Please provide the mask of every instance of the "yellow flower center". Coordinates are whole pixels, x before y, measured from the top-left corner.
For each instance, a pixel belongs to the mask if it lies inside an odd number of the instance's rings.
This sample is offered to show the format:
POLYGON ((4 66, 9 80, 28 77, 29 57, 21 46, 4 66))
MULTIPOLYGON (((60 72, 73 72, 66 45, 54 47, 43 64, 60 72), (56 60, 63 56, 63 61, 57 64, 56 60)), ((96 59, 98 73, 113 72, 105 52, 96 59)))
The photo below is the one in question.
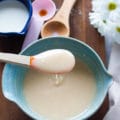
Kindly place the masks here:
POLYGON ((117 4, 113 2, 110 2, 108 5, 108 9, 111 11, 115 10, 117 8, 117 4))
POLYGON ((120 34, 120 27, 118 27, 116 28, 117 32, 119 32, 120 34))

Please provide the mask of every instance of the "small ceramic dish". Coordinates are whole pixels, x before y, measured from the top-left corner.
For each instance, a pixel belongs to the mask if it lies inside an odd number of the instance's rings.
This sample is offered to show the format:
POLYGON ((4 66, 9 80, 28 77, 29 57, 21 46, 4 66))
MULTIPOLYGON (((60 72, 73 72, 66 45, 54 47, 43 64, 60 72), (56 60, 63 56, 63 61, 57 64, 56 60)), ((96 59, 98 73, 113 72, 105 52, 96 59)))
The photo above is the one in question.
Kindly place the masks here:
MULTIPOLYGON (((112 82, 112 78, 111 75, 109 75, 103 64, 102 60, 100 58, 94 50, 84 43, 75 39, 71 38, 59 37, 52 37, 48 38, 42 39, 36 42, 35 42, 21 52, 21 54, 30 55, 34 55, 41 52, 52 49, 57 49, 59 48, 66 49, 72 52, 73 54, 87 65, 89 66, 89 67, 92 71, 93 72, 96 79, 96 85, 97 87, 96 94, 88 109, 70 119, 71 120, 81 120, 89 118, 92 115, 97 111, 103 102, 109 88, 112 82)), ((23 92, 23 84, 25 75, 28 69, 20 66, 9 64, 7 64, 4 69, 2 77, 2 90, 5 97, 10 100, 16 103, 26 114, 30 116, 34 119, 41 120, 45 120, 44 117, 37 114, 33 111, 27 103, 23 92)))
POLYGON ((0 0, 0 34, 1 36, 12 35, 23 35, 27 32, 29 24, 31 19, 32 13, 32 7, 31 0, 0 0))

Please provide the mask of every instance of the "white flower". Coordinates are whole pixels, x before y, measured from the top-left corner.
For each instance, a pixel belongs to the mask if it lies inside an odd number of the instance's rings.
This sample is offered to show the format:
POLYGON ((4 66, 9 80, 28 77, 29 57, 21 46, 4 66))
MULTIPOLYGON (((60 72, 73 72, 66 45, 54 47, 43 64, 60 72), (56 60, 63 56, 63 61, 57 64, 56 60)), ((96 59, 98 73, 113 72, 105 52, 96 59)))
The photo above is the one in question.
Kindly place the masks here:
POLYGON ((92 7, 93 5, 92 10, 94 12, 96 12, 102 14, 100 13, 104 14, 105 18, 108 19, 108 18, 112 20, 114 18, 115 19, 116 18, 117 19, 119 15, 120 17, 120 0, 99 0, 101 1, 97 0, 93 0, 92 3, 92 7))
POLYGON ((108 20, 111 20, 113 22, 120 22, 120 11, 115 11, 117 12, 111 12, 111 13, 108 18, 110 19, 108 20))
POLYGON ((119 44, 120 42, 120 0, 93 0, 92 3, 92 11, 93 12, 89 13, 89 17, 91 25, 92 25, 96 28, 97 28, 99 33, 103 36, 108 35, 109 33, 109 35, 113 40, 114 41, 118 42, 119 44))
POLYGON ((104 13, 111 14, 109 13, 114 12, 119 11, 120 13, 120 0, 93 0, 92 3, 93 6, 92 10, 96 12, 102 12, 103 11, 104 13))
POLYGON ((106 30, 105 35, 109 35, 113 41, 115 41, 120 44, 120 21, 119 23, 115 22, 107 21, 107 26, 109 26, 105 28, 105 32, 106 30))
POLYGON ((106 17, 103 15, 99 13, 97 13, 93 12, 95 13, 90 13, 89 16, 90 21, 91 25, 92 25, 96 28, 98 28, 98 30, 101 34, 103 37, 105 33, 105 29, 104 29, 106 26, 106 17))

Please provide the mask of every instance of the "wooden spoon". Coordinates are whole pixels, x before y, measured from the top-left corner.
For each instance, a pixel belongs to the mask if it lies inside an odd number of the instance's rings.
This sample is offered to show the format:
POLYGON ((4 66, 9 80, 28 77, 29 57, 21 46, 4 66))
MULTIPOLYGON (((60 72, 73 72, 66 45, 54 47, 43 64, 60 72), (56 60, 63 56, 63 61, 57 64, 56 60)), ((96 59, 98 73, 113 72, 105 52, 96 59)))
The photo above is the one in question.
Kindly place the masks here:
POLYGON ((67 36, 67 38, 70 34, 69 20, 70 12, 73 6, 76 1, 77 0, 64 0, 62 7, 60 9, 56 15, 50 20, 43 25, 41 32, 41 35, 44 39, 44 37, 53 36, 59 36, 57 35, 63 36, 67 36))
POLYGON ((7 53, 0 53, 0 61, 1 61, 17 64, 30 67, 34 68, 40 71, 51 73, 61 73, 70 72, 73 68, 75 64, 75 58, 71 52, 67 50, 63 49, 52 49, 54 50, 49 50, 41 53, 34 56, 28 56, 15 54, 7 53))

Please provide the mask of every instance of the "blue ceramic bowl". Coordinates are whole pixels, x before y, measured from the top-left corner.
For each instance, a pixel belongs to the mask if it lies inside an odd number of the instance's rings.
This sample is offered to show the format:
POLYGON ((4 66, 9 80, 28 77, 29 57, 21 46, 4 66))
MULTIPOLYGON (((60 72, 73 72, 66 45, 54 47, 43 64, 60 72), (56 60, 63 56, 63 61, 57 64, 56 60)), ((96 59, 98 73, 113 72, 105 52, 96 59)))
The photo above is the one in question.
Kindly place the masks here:
MULTIPOLYGON (((107 72, 100 58, 94 50, 84 43, 72 38, 58 37, 50 37, 52 38, 48 38, 42 39, 32 44, 27 48, 21 52, 21 54, 30 55, 34 55, 47 50, 60 48, 69 50, 70 51, 78 58, 88 65, 89 67, 93 72, 96 79, 97 89, 97 91, 94 99, 88 109, 82 113, 77 116, 75 116, 70 120, 81 120, 86 119, 95 113, 101 105, 103 101, 112 82, 112 78, 107 72)), ((40 120, 44 120, 46 119, 42 116, 43 115, 39 116, 34 112, 31 109, 26 102, 25 97, 23 93, 23 85, 24 77, 28 69, 23 67, 10 64, 7 64, 4 69, 2 79, 2 90, 5 97, 10 100, 16 103, 23 111, 34 119, 40 120)))
MULTIPOLYGON (((19 1, 23 4, 24 4, 27 9, 28 9, 28 15, 29 13, 28 18, 26 21, 27 21, 25 25, 22 30, 23 31, 17 32, 0 32, 0 35, 3 36, 9 36, 13 35, 11 36, 18 35, 25 35, 28 29, 32 15, 32 5, 31 0, 16 0, 19 1)), ((0 2, 1 2, 5 0, 0 0, 0 2)), ((11 0, 7 0, 9 1, 11 0)), ((12 18, 12 15, 11 16, 12 18)), ((7 23, 6 22, 6 24, 7 24, 7 23)))

